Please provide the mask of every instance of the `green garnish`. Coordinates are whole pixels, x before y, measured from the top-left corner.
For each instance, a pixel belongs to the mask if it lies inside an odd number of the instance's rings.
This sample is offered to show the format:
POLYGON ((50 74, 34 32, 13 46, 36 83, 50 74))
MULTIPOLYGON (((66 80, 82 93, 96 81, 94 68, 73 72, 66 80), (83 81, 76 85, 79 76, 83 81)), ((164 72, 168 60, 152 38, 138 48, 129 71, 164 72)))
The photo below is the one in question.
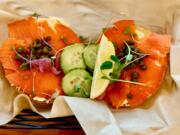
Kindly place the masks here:
POLYGON ((29 69, 29 64, 25 62, 21 64, 20 67, 21 70, 25 70, 29 69))
POLYGON ((131 34, 131 30, 130 26, 129 26, 125 28, 124 33, 124 34, 128 35, 126 34, 131 34))
POLYGON ((103 70, 107 69, 111 69, 113 65, 112 61, 106 61, 102 63, 100 69, 103 70))
POLYGON ((81 35, 80 34, 79 38, 81 41, 82 42, 86 41, 87 39, 87 38, 81 35))
POLYGON ((108 28, 102 28, 102 32, 104 33, 107 29, 108 28))
POLYGON ((18 49, 17 47, 17 52, 20 53, 22 53, 24 50, 24 48, 20 47, 18 49))
POLYGON ((38 18, 41 16, 41 15, 35 12, 35 14, 34 12, 31 16, 38 18))
POLYGON ((131 53, 131 48, 125 40, 124 42, 128 49, 128 53, 125 57, 127 62, 128 61, 131 61, 133 59, 133 55, 131 53))
POLYGON ((119 62, 119 58, 117 56, 113 55, 111 55, 111 60, 113 60, 115 62, 119 62))
POLYGON ((125 57, 127 61, 131 61, 133 57, 133 56, 134 55, 130 54, 125 57))
POLYGON ((43 49, 43 53, 46 53, 46 55, 49 51, 48 47, 44 47, 43 49))
POLYGON ((127 48, 127 53, 123 58, 119 59, 117 56, 113 55, 110 56, 111 60, 112 61, 106 61, 101 64, 100 68, 103 75, 101 79, 106 79, 111 81, 112 82, 116 82, 116 81, 128 83, 136 84, 140 85, 145 86, 145 84, 137 82, 137 79, 139 75, 137 72, 133 72, 131 77, 132 77, 131 81, 127 80, 123 80, 119 79, 120 75, 124 68, 125 68, 129 65, 133 65, 134 63, 135 62, 142 58, 146 56, 146 54, 141 54, 140 57, 134 57, 134 60, 133 58, 133 54, 131 54, 132 50, 131 49, 132 47, 128 45, 128 44, 125 40, 124 42, 127 48), (103 70, 108 69, 112 69, 113 67, 113 71, 108 75, 110 76, 105 75, 103 72, 103 70), (124 60, 123 62, 120 60, 124 60))
POLYGON ((38 19, 40 17, 48 18, 49 17, 41 14, 39 14, 35 12, 29 16, 37 17, 36 18, 38 19))
POLYGON ((120 61, 118 57, 114 55, 111 55, 111 60, 114 61, 113 72, 111 73, 110 74, 111 77, 114 78, 118 79, 122 70, 123 70, 124 66, 125 65, 121 62, 120 61))
MULTIPOLYGON (((111 81, 112 82, 121 82, 134 84, 144 86, 145 86, 147 85, 143 83, 130 81, 128 80, 116 79, 109 77, 104 74, 105 75, 100 78, 102 79, 106 79, 111 81)), ((102 73, 103 73, 103 72, 102 71, 102 73)))

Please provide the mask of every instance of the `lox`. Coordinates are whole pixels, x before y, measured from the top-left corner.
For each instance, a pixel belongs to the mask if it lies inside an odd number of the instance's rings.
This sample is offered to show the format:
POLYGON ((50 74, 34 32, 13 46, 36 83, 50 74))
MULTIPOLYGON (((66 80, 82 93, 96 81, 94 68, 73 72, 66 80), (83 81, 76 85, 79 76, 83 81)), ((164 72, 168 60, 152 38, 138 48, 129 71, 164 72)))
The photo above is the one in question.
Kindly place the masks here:
MULTIPOLYGON (((48 56, 50 59, 49 55, 54 55, 60 50, 64 48, 68 45, 74 43, 79 43, 80 40, 76 34, 68 27, 62 24, 59 20, 55 20, 52 27, 49 21, 45 19, 40 21, 32 17, 30 17, 24 20, 15 22, 8 25, 9 37, 4 43, 0 50, 0 60, 5 72, 6 77, 12 86, 14 86, 20 90, 18 91, 25 93, 35 100, 38 98, 43 102, 50 101, 54 93, 58 92, 59 95, 65 95, 61 86, 62 78, 64 77, 64 73, 56 74, 50 70, 51 67, 49 61, 42 61, 45 63, 42 70, 46 70, 44 72, 40 72, 40 70, 35 66, 37 68, 30 68, 27 70, 22 70, 20 67, 23 63, 20 61, 15 60, 15 56, 17 55, 16 48, 22 48, 27 51, 21 54, 26 58, 24 55, 30 55, 33 50, 29 47, 35 42, 33 41, 40 42, 42 51, 48 49, 47 52, 37 52, 37 56, 36 54, 35 57, 42 57, 39 54, 48 56), (50 40, 46 40, 44 39, 50 36, 50 40), (47 54, 49 52, 52 54, 47 54)), ((119 79, 127 80, 131 80, 133 72, 138 73, 138 82, 145 84, 145 86, 137 85, 129 83, 117 82, 112 82, 107 88, 103 94, 101 99, 109 103, 116 108, 127 106, 125 107, 135 107, 144 103, 153 95, 157 92, 162 82, 166 72, 168 64, 168 56, 170 45, 170 37, 167 35, 161 35, 136 27, 133 20, 122 20, 116 22, 113 27, 107 28, 104 33, 107 38, 112 42, 116 43, 116 55, 120 54, 123 50, 124 46, 124 41, 131 41, 134 43, 134 47, 140 50, 141 53, 149 54, 147 58, 142 59, 146 69, 142 70, 140 66, 136 65, 130 68, 127 68, 123 70, 119 79), (142 36, 140 37, 135 36, 139 31, 142 36)), ((57 69, 60 69, 59 65, 59 61, 55 61, 51 60, 54 62, 57 69)), ((33 66, 31 60, 28 66, 33 66)), ((35 61, 34 61, 35 65, 38 65, 35 61)))
POLYGON ((115 42, 117 47, 116 52, 117 54, 122 51, 123 45, 124 47, 123 40, 134 42, 134 46, 142 53, 149 54, 148 56, 143 59, 143 62, 146 67, 143 69, 139 65, 135 65, 134 67, 126 69, 121 74, 120 78, 126 80, 131 80, 133 72, 138 74, 138 82, 145 84, 145 86, 137 85, 129 83, 117 82, 110 84, 107 89, 104 95, 103 99, 114 107, 116 108, 123 107, 135 107, 140 105, 144 103, 152 96, 157 92, 161 85, 163 81, 168 65, 168 55, 171 43, 171 39, 169 35, 160 35, 136 26, 133 20, 126 20, 120 21, 115 22, 113 27, 107 29, 104 33, 110 41, 115 42), (128 27, 128 32, 126 31, 128 27), (138 34, 140 35, 138 38, 138 34), (135 34, 135 36, 132 35, 135 34))
MULTIPOLYGON (((53 93, 58 93, 60 96, 64 94, 60 83, 63 76, 64 76, 62 72, 58 75, 54 74, 47 65, 52 63, 48 61, 47 62, 45 72, 41 72, 36 68, 30 68, 27 70, 23 70, 23 68, 28 68, 24 66, 21 60, 17 61, 16 56, 19 56, 19 54, 30 61, 25 63, 33 63, 29 57, 33 52, 35 48, 30 47, 34 45, 33 43, 37 43, 35 47, 40 46, 39 50, 41 50, 41 52, 37 50, 35 53, 35 58, 40 57, 45 54, 44 50, 51 46, 48 51, 51 51, 51 56, 55 55, 58 51, 62 49, 68 44, 77 43, 81 41, 72 30, 68 27, 61 23, 58 19, 54 18, 46 19, 39 19, 32 17, 28 17, 28 18, 8 24, 9 38, 5 41, 0 49, 0 61, 4 69, 5 73, 5 77, 7 78, 11 85, 16 87, 21 93, 25 93, 33 99, 39 99, 41 103, 49 102, 52 97, 53 93), (20 54, 20 48, 23 52, 20 54), (30 55, 27 58, 26 55, 30 55), (47 41, 47 37, 49 40, 47 41)), ((46 53, 47 58, 49 54, 46 53)), ((56 61, 53 62, 56 63, 56 61)))

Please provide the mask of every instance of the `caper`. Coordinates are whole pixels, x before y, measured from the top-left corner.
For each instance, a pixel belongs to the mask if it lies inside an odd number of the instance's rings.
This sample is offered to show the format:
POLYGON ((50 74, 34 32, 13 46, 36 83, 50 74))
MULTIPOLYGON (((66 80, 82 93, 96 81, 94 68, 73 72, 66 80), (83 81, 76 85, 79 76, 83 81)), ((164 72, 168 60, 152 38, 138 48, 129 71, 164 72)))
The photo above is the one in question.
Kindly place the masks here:
POLYGON ((44 51, 40 48, 36 50, 36 53, 42 53, 44 51))
POLYGON ((34 54, 33 56, 32 54, 31 59, 37 59, 37 58, 34 54))
POLYGON ((24 48, 20 47, 18 47, 17 50, 18 53, 22 53, 24 50, 24 48))
POLYGON ((17 53, 15 56, 16 61, 17 60, 21 60, 21 58, 17 53))
POLYGON ((29 69, 29 64, 25 62, 21 64, 20 67, 21 70, 25 70, 29 69))
POLYGON ((141 60, 139 63, 140 66, 143 66, 144 65, 144 61, 141 60))
POLYGON ((44 47, 43 49, 43 53, 48 53, 49 52, 49 48, 48 47, 44 47))
POLYGON ((110 76, 112 77, 113 76, 113 72, 110 72, 109 75, 110 76))
POLYGON ((32 47, 30 50, 32 53, 35 53, 35 48, 32 47))
POLYGON ((26 54, 22 57, 26 57, 24 58, 29 59, 30 57, 30 55, 28 54, 26 54))
POLYGON ((142 70, 146 70, 147 68, 147 66, 146 65, 142 65, 141 68, 142 70))
POLYGON ((135 51, 133 50, 135 50, 135 46, 133 45, 130 46, 131 50, 135 51))
POLYGON ((139 73, 135 71, 136 72, 132 72, 131 75, 132 80, 133 79, 137 79, 139 77, 139 73))
POLYGON ((40 43, 40 41, 41 40, 37 39, 35 40, 34 41, 35 45, 36 44, 40 43))
POLYGON ((35 48, 40 48, 42 46, 41 43, 37 43, 34 47, 35 48))
POLYGON ((128 93, 127 96, 128 99, 132 99, 133 97, 134 96, 130 93, 128 93))

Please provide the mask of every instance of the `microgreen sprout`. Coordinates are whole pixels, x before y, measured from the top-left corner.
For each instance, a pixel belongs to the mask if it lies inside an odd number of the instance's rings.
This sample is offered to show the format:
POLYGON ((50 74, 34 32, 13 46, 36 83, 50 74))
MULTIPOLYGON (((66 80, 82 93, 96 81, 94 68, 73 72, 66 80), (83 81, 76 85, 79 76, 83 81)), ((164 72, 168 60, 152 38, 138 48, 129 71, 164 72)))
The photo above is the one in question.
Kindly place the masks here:
POLYGON ((16 51, 15 47, 13 46, 12 48, 16 54, 17 55, 22 59, 26 61, 26 62, 30 61, 16 51))
POLYGON ((144 86, 146 86, 146 84, 138 82, 131 81, 127 80, 117 79, 109 77, 106 75, 105 74, 103 71, 101 71, 104 76, 101 77, 101 79, 105 79, 109 80, 113 82, 121 82, 134 84, 144 86))
POLYGON ((100 68, 103 75, 101 79, 107 79, 111 81, 112 82, 121 82, 135 84, 143 86, 146 86, 146 84, 138 82, 126 80, 119 79, 119 77, 124 68, 125 68, 129 65, 140 59, 141 59, 148 55, 149 54, 138 53, 134 51, 131 50, 131 48, 125 40, 124 43, 126 46, 128 50, 127 54, 123 57, 120 60, 117 56, 113 55, 110 56, 111 61, 106 61, 101 64, 100 68), (102 71, 107 69, 113 69, 113 71, 108 75, 110 76, 108 76, 102 71), (133 59, 133 57, 132 53, 137 53, 140 57, 133 59), (125 60, 122 64, 122 59, 123 61, 125 58, 125 60))
POLYGON ((125 57, 126 61, 131 61, 133 57, 133 55, 131 53, 131 49, 126 41, 124 41, 125 44, 128 49, 128 53, 125 57))

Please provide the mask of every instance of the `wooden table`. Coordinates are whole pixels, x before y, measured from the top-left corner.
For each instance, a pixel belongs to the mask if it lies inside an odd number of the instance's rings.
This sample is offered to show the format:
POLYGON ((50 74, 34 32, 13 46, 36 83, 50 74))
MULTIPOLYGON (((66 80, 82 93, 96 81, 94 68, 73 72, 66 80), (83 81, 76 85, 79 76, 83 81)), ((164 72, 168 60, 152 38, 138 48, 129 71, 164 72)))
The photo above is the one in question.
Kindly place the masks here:
POLYGON ((60 118, 45 119, 37 114, 29 110, 24 110, 22 113, 15 117, 12 121, 5 125, 0 126, 0 135, 85 135, 85 134, 77 120, 74 116, 72 116, 60 118))

